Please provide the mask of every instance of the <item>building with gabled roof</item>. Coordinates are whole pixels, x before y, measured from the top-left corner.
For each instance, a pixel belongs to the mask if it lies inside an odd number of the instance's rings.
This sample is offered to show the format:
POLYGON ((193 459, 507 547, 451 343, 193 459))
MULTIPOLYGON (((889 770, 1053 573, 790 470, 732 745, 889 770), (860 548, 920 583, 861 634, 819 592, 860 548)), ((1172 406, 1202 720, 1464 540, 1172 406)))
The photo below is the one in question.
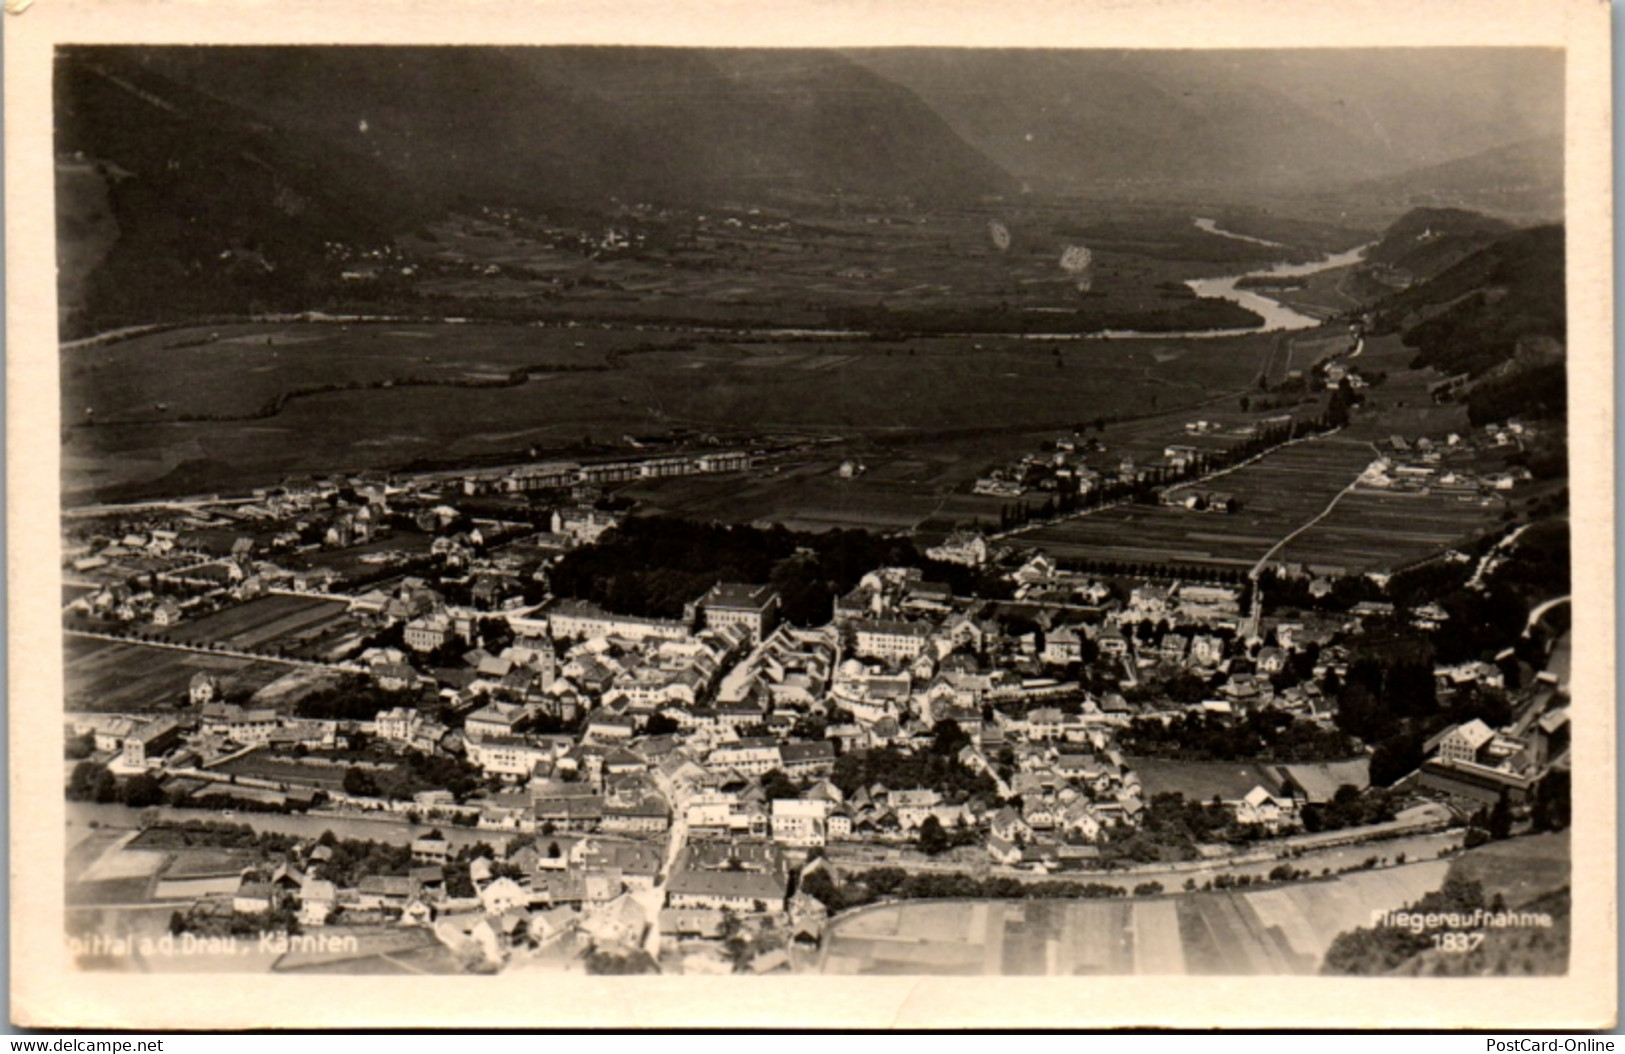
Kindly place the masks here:
POLYGON ((777 623, 781 597, 770 586, 718 582, 694 604, 702 626, 708 629, 720 629, 726 627, 739 627, 749 632, 751 644, 759 644, 765 639, 777 623))

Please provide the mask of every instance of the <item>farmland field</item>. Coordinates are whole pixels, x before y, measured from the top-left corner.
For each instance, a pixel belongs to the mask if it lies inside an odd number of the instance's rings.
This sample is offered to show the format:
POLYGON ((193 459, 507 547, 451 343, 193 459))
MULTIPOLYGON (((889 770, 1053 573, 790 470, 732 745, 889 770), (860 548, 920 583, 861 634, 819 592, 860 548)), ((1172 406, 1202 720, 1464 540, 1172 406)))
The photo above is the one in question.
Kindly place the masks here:
POLYGON ((323 765, 273 757, 260 752, 232 759, 217 766, 216 770, 235 776, 282 782, 291 787, 306 786, 332 791, 342 788, 346 765, 323 765))
POLYGON ((404 323, 250 323, 164 331, 105 346, 81 348, 63 352, 63 422, 78 422, 90 407, 98 424, 173 421, 184 415, 246 415, 256 412, 280 392, 320 385, 366 384, 408 377, 445 381, 496 379, 527 365, 603 366, 608 352, 633 347, 652 339, 634 331, 491 325, 427 325, 404 323))
POLYGON ((1481 498, 1475 494, 1460 498, 1449 494, 1370 491, 1359 489, 1344 497, 1329 516, 1288 543, 1276 556, 1282 562, 1342 566, 1362 569, 1398 565, 1457 544, 1485 530, 1506 505, 1498 498, 1481 498))
POLYGON ((1571 881, 1571 855, 1570 832, 1559 833, 1535 835, 1487 844, 1462 854, 1453 861, 1453 875, 1482 883, 1486 897, 1501 894, 1510 906, 1517 907, 1571 881))
POLYGON ((219 679, 225 694, 248 694, 283 677, 288 668, 280 664, 124 643, 68 636, 65 640, 66 710, 71 711, 140 713, 185 702, 191 677, 200 672, 212 673, 219 679))
POLYGON ((232 649, 250 651, 282 643, 289 644, 320 635, 326 627, 347 614, 348 604, 345 600, 326 600, 308 597, 275 595, 254 599, 184 623, 169 632, 169 636, 184 643, 221 643, 232 649))
POLYGON ((1440 491, 1417 493, 1356 488, 1343 493, 1363 469, 1380 455, 1376 447, 1353 430, 1294 443, 1239 469, 1216 477, 1196 489, 1230 493, 1241 503, 1238 511, 1229 515, 1158 506, 1122 506, 1023 532, 1016 537, 1059 558, 1172 563, 1249 568, 1289 534, 1331 509, 1329 513, 1274 553, 1272 561, 1336 567, 1353 572, 1393 567, 1460 543, 1495 523, 1505 506, 1500 500, 1440 491))
POLYGON ((1370 923, 1372 911, 1396 909, 1439 887, 1451 865, 1444 861, 1432 861, 1256 891, 1106 900, 911 901, 857 910, 834 921, 826 934, 820 972, 835 974, 1138 975, 1219 974, 1272 975, 1313 973, 1336 934, 1370 923))
POLYGON ((446 380, 467 380, 472 372, 506 372, 545 355, 608 362, 612 352, 674 338, 627 329, 442 326, 410 326, 422 339, 388 338, 388 326, 246 326, 236 327, 256 356, 278 351, 251 343, 261 333, 277 340, 310 328, 319 335, 287 349, 317 347, 285 379, 275 361, 258 364, 239 390, 236 350, 196 349, 199 364, 177 363, 161 345, 174 332, 139 338, 160 343, 146 357, 129 355, 137 341, 75 353, 84 356, 129 357, 131 380, 110 365, 69 369, 64 378, 67 432, 63 452, 65 489, 124 497, 195 492, 278 480, 288 473, 369 467, 401 467, 423 458, 451 459, 564 448, 682 426, 740 435, 783 432, 855 435, 906 441, 916 431, 928 448, 932 431, 1003 432, 1063 428, 1098 417, 1139 414, 1199 403, 1248 387, 1273 346, 1270 335, 1212 339, 1039 342, 994 338, 922 338, 904 342, 833 340, 701 342, 693 350, 614 355, 615 368, 592 372, 539 373, 520 385, 497 387, 410 386, 342 388, 287 401, 275 414, 247 420, 172 420, 188 404, 198 413, 250 414, 276 394, 304 386, 377 380, 350 375, 359 369, 401 378, 440 369, 446 380), (82 424, 83 409, 105 401, 93 427, 82 424), (541 339, 571 341, 567 348, 534 346, 541 339))
POLYGON ((1179 508, 1143 505, 1120 506, 1018 534, 1022 543, 1036 545, 1058 558, 1199 564, 1247 569, 1290 531, 1318 515, 1377 455, 1369 443, 1336 434, 1295 443, 1201 486, 1231 494, 1241 503, 1234 514, 1195 512, 1179 508))

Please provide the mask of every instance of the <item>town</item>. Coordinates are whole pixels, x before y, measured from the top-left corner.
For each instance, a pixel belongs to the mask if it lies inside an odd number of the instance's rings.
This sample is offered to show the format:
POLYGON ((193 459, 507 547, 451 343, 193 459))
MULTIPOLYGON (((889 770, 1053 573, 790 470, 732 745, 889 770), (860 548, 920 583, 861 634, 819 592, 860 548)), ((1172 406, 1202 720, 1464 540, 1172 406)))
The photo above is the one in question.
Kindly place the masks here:
MULTIPOLYGON (((715 579, 666 617, 552 592, 573 561, 638 527, 581 465, 542 464, 498 477, 524 500, 491 507, 491 475, 300 477, 242 498, 160 503, 66 520, 67 790, 80 823, 134 832, 100 840, 79 887, 111 873, 171 910, 170 933, 198 940, 258 934, 314 964, 410 953, 438 970, 561 969, 692 972, 841 970, 823 942, 830 915, 884 897, 1027 895, 1117 897, 1295 881, 1457 851, 1491 838, 1566 825, 1569 700, 1560 603, 1518 614, 1509 632, 1450 625, 1456 598, 1490 593, 1521 556, 1519 527, 1401 574, 1358 576, 1282 563, 1250 578, 1071 570, 1020 538, 965 531, 829 589, 825 618, 790 617, 774 585, 715 579), (1419 671, 1402 657, 1416 636, 1436 638, 1438 662, 1419 671), (319 948, 299 936, 333 933, 319 948)), ((1432 443, 1396 444, 1361 477, 1372 488, 1442 482, 1432 443)), ((742 471, 752 463, 743 453, 684 461, 684 471, 742 471)), ((1438 448, 1506 442, 1504 428, 1438 448)))
MULTIPOLYGON (((54 52, 57 387, 36 430, 57 444, 58 491, 17 581, 46 572, 48 679, 20 662, 16 705, 62 714, 65 843, 66 953, 84 977, 118 973, 1017 976, 1560 975, 1569 971, 1573 756, 1604 748, 1585 718, 1595 627, 1573 609, 1570 461, 1569 358, 1596 345, 1569 333, 1568 250, 1596 224, 1565 228, 1562 48, 1462 48, 1445 80, 1432 49, 1192 50, 772 49, 71 46, 54 52), (1383 919, 1549 917, 1440 943, 1383 919)), ((1597 523, 1605 487, 1574 476, 1574 522, 1597 523)))

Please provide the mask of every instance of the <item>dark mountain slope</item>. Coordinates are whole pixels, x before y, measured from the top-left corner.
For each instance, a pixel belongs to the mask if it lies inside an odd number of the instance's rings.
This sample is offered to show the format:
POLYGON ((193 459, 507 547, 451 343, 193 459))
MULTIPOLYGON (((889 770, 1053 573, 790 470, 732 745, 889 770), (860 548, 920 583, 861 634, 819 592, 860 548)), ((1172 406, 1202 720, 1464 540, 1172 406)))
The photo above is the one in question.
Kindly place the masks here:
POLYGON ((1403 215, 1385 230, 1382 239, 1367 252, 1361 276, 1375 297, 1432 278, 1512 231, 1512 225, 1501 220, 1466 210, 1438 208, 1417 208, 1403 215))
POLYGON ((796 191, 955 201, 1014 189, 1013 180, 957 136, 913 94, 833 53, 599 48, 273 47, 73 47, 59 53, 56 75, 64 332, 71 335, 163 317, 322 306, 336 278, 325 244, 377 245, 435 215, 481 203, 593 209, 621 200, 698 204, 796 191))
POLYGON ((1448 372, 1483 373, 1512 357, 1520 342, 1531 337, 1562 342, 1566 325, 1563 227, 1549 226, 1515 232, 1474 253, 1438 275, 1396 295, 1378 310, 1378 325, 1384 329, 1405 329, 1407 343, 1418 348, 1421 362, 1448 372))
POLYGON ((1558 418, 1566 413, 1566 326, 1564 228, 1546 225, 1505 234, 1433 276, 1381 301, 1373 313, 1376 332, 1403 332, 1406 345, 1417 348, 1416 366, 1431 366, 1447 374, 1467 374, 1474 380, 1464 397, 1474 424, 1515 416, 1558 418))
POLYGON ((146 48, 134 55, 144 66, 265 117, 288 130, 366 154, 420 190, 446 200, 467 199, 541 205, 638 198, 669 202, 698 202, 780 184, 816 190, 963 199, 1010 187, 1009 177, 960 139, 913 94, 831 53, 636 48, 259 47, 226 49, 146 48))
POLYGON ((1318 191, 1417 170, 1548 135, 1561 128, 1563 87, 1561 52, 1532 48, 1191 50, 947 50, 898 48, 847 52, 859 62, 918 93, 968 141, 1039 191, 1099 188, 1225 190, 1245 195, 1270 190, 1318 191))
POLYGON ((1431 277, 1449 265, 1439 266, 1438 261, 1452 254, 1459 258, 1490 243, 1514 228, 1500 219, 1465 210, 1445 208, 1416 208, 1394 221, 1383 233, 1383 238, 1367 252, 1366 260, 1408 268, 1422 278, 1431 277), (1471 245, 1474 249, 1462 250, 1462 245, 1471 245))
POLYGON ((1474 153, 1468 156, 1354 184, 1346 194, 1399 204, 1421 203, 1458 205, 1508 215, 1550 220, 1562 216, 1564 161, 1562 136, 1544 136, 1474 153))
POLYGON ((58 61, 56 72, 56 151, 64 161, 58 185, 82 188, 58 203, 59 236, 79 243, 89 224, 111 240, 96 252, 97 265, 89 275, 64 275, 66 330, 214 310, 260 310, 297 304, 325 280, 324 241, 375 242, 428 214, 429 205, 368 158, 284 132, 239 109, 111 56, 71 53, 58 61), (85 184, 100 180, 99 195, 81 192, 85 184), (78 215, 94 199, 94 217, 78 215))

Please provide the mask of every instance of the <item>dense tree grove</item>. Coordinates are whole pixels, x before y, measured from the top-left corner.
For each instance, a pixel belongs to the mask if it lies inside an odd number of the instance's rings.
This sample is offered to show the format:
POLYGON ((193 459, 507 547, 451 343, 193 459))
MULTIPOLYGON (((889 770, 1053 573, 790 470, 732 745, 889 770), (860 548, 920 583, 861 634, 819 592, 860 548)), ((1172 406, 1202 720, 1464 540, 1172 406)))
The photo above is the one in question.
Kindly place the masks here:
POLYGON ((771 584, 781 595, 783 618, 800 626, 824 625, 831 619, 834 599, 854 587, 863 575, 881 566, 920 567, 928 579, 945 582, 958 594, 1007 595, 1008 585, 995 579, 985 580, 970 568, 927 560, 908 539, 885 538, 860 530, 833 530, 818 534, 794 532, 780 526, 764 529, 747 526, 698 523, 664 517, 635 517, 606 533, 596 545, 570 551, 550 573, 555 594, 593 601, 616 613, 652 617, 677 618, 687 605, 719 581, 771 584))
POLYGON ((883 867, 854 873, 841 882, 832 877, 827 868, 819 867, 803 875, 800 889, 821 902, 832 911, 844 910, 885 899, 1059 899, 1124 897, 1128 892, 1120 886, 1106 883, 1054 880, 1030 882, 1006 877, 975 878, 964 873, 935 873, 913 874, 897 867, 883 867))
POLYGON ((1137 828, 1115 827, 1107 828, 1107 841, 1101 848, 1102 861, 1108 863, 1146 863, 1195 859, 1197 845, 1247 837, 1248 832, 1236 825, 1231 810, 1217 801, 1207 802, 1188 800, 1180 792, 1152 795, 1137 828))
POLYGON ((584 962, 588 975, 622 975, 657 974, 661 971, 655 961, 642 949, 626 952, 617 952, 594 948, 585 953, 584 962))
POLYGON ((385 691, 364 678, 353 675, 330 687, 320 689, 300 698, 296 706, 296 715, 306 718, 334 720, 371 721, 381 711, 399 706, 411 697, 402 693, 385 691))
POLYGON ((1158 719, 1136 718, 1121 737, 1122 750, 1131 755, 1194 761, 1253 760, 1290 763, 1349 758, 1360 753, 1358 746, 1347 734, 1274 710, 1258 710, 1235 720, 1217 715, 1198 713, 1183 714, 1165 723, 1158 719))
POLYGON ((1572 804, 1571 773, 1565 769, 1552 769, 1537 787, 1536 795, 1531 807, 1531 825, 1534 831, 1558 831, 1566 829, 1571 822, 1572 804))
POLYGON ((950 802, 960 803, 978 796, 991 799, 997 791, 995 781, 987 773, 966 768, 956 757, 927 751, 904 752, 891 747, 844 754, 836 760, 831 781, 848 797, 877 783, 896 790, 922 788, 936 790, 950 802))
POLYGON ((397 763, 377 768, 352 766, 346 770, 343 780, 344 793, 356 796, 408 800, 421 791, 442 789, 450 791, 460 802, 481 787, 481 779, 479 769, 461 758, 410 752, 401 757, 397 763))
POLYGON ((90 760, 83 760, 77 764, 70 775, 67 790, 67 798, 72 801, 85 801, 105 803, 115 801, 117 794, 117 780, 105 766, 90 760))
POLYGON ((1330 802, 1304 805, 1300 814, 1306 832, 1315 833, 1389 821, 1395 818, 1394 802, 1388 793, 1376 789, 1363 795, 1353 786, 1345 785, 1339 788, 1330 802))
POLYGON ((412 865, 411 846, 369 841, 340 839, 325 831, 318 841, 332 850, 332 857, 321 866, 323 875, 341 887, 354 886, 363 878, 372 875, 404 875, 412 865))

